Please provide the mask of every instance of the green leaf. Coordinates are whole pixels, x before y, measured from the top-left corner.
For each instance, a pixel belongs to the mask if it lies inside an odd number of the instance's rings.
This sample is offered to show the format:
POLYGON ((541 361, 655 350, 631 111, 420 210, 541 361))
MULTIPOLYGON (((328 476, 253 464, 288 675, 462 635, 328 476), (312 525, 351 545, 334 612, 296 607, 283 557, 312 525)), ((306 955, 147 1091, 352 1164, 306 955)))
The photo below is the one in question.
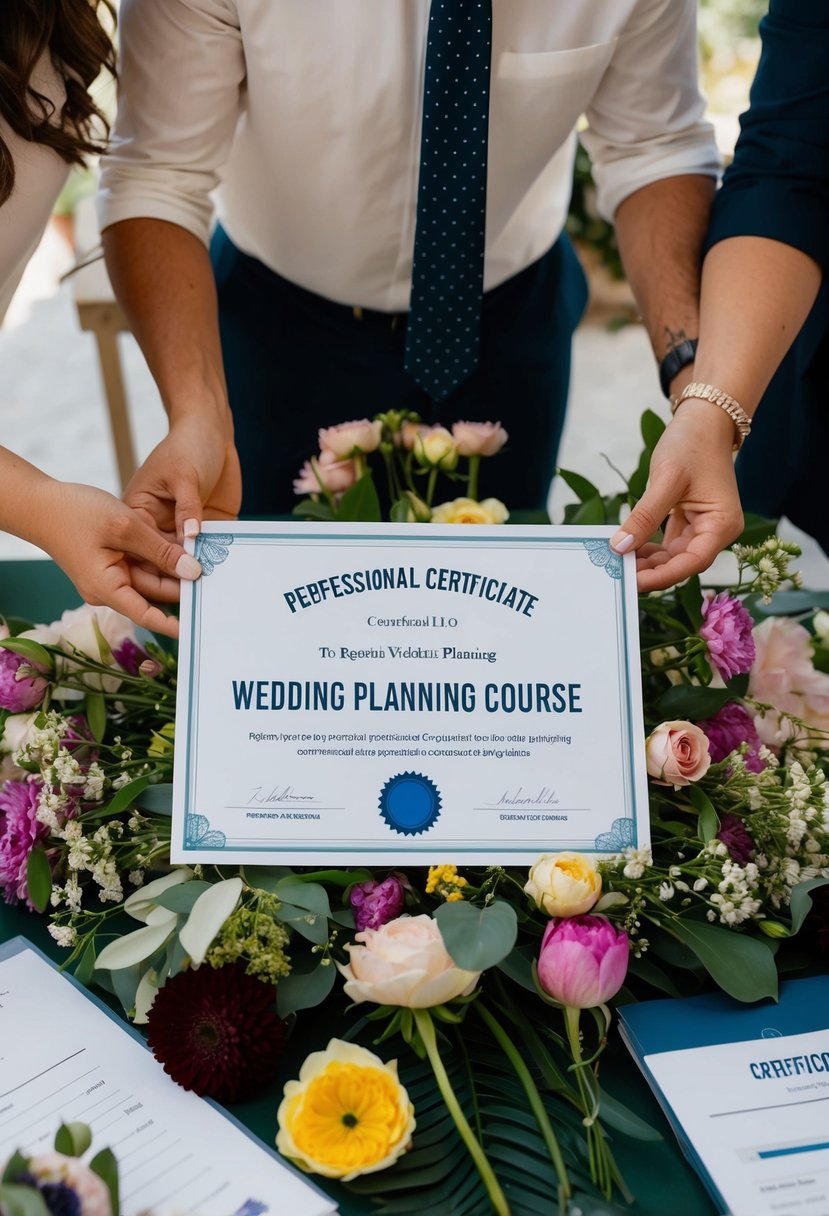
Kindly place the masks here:
POLYGON ((105 735, 107 722, 106 703, 104 696, 98 692, 88 692, 84 699, 84 710, 90 730, 96 742, 101 743, 105 735))
POLYGON ((27 858, 26 873, 26 880, 29 897, 35 909, 41 913, 45 912, 49 905, 52 888, 52 875, 49 862, 44 851, 39 847, 33 849, 27 858))
POLYGON ((755 1002, 767 997, 778 998, 778 979, 773 952, 764 941, 721 926, 689 920, 676 919, 664 924, 665 928, 696 955, 714 981, 726 992, 740 1002, 755 1002))
POLYGON ((292 513, 299 517, 327 522, 334 518, 330 504, 324 499, 316 500, 309 498, 298 502, 294 507, 292 513))
POLYGON ((172 800, 173 786, 171 782, 149 784, 135 801, 140 810, 159 815, 172 816, 172 800))
POLYGON ((348 522, 381 522, 382 514, 378 497, 371 473, 368 469, 365 474, 344 493, 337 506, 336 515, 337 520, 348 522))
POLYGON ((91 986, 93 979, 93 973, 96 963, 96 950, 94 937, 92 937, 87 944, 82 953, 78 963, 74 971, 74 978, 81 984, 86 987, 91 986))
POLYGON ((296 877, 288 867, 282 866, 245 866, 242 870, 243 877, 250 887, 270 893, 275 893, 279 883, 287 877, 295 878, 296 877))
POLYGON ((447 951, 457 966, 470 972, 479 972, 498 964, 511 953, 517 937, 517 915, 512 905, 502 900, 496 900, 484 909, 463 901, 442 904, 434 913, 447 951))
POLYGON ((636 1114, 620 1101, 601 1089, 600 1094, 600 1117, 605 1123, 631 1138, 646 1142, 655 1142, 664 1139, 659 1131, 636 1114))
POLYGON ((593 525, 605 523, 605 515, 604 502, 600 496, 596 496, 580 504, 572 515, 570 520, 572 524, 593 525))
POLYGON ((684 609, 692 628, 695 632, 699 630, 703 622, 702 607, 703 598, 699 576, 695 575, 676 590, 677 598, 684 609))
POLYGON ((582 503, 594 498, 601 497, 600 492, 592 483, 578 473, 560 468, 556 471, 565 483, 577 496, 582 503))
POLYGON ((103 1181, 109 1192, 112 1213, 120 1213, 119 1181, 117 1160, 111 1149, 105 1148, 92 1158, 89 1164, 90 1169, 103 1181))
POLYGON ((17 1149, 9 1158, 4 1167, 2 1178, 2 1182, 9 1182, 21 1172, 28 1170, 28 1159, 17 1149))
POLYGON ((672 686, 659 697, 655 704, 655 711, 663 721, 676 720, 684 720, 695 721, 710 718, 736 696, 727 688, 722 689, 680 684, 672 686))
POLYGON ((275 888, 275 893, 280 900, 301 909, 307 910, 326 918, 330 916, 330 907, 327 893, 323 887, 317 883, 303 882, 294 876, 284 878, 278 882, 275 888))
POLYGON ((628 482, 628 489, 632 506, 641 498, 645 491, 649 474, 650 460, 650 454, 646 448, 641 454, 637 468, 628 482))
POLYGON ((81 1122, 70 1122, 61 1124, 55 1137, 54 1144, 55 1151, 69 1157, 80 1157, 85 1153, 92 1143, 92 1135, 90 1127, 86 1124, 81 1122))
POLYGON ((767 518, 756 514, 746 513, 744 517, 744 528, 736 543, 752 546, 758 545, 776 533, 779 520, 767 518))
POLYGON ((533 979, 532 964, 536 952, 530 948, 524 947, 515 947, 497 964, 498 968, 514 982, 527 991, 535 993, 536 987, 533 979))
POLYGON ((117 791, 109 802, 93 812, 92 817, 96 818, 107 818, 119 815, 134 804, 138 796, 149 784, 149 777, 143 776, 130 782, 117 791))
POLYGON ((411 504, 408 498, 404 497, 395 501, 392 505, 390 511, 390 521, 396 523, 408 523, 411 509, 411 504))
POLYGON ((177 914, 189 914, 198 898, 213 885, 203 880, 194 880, 169 887, 158 894, 154 901, 157 905, 177 914))
POLYGON ((0 640, 0 646, 24 658, 34 665, 41 667, 47 672, 52 671, 54 665, 52 656, 41 644, 33 640, 16 637, 11 637, 0 640))
POLYGON ((50 1216, 50 1212, 40 1192, 30 1187, 3 1183, 0 1187, 0 1210, 9 1216, 50 1216))
POLYGON ((790 911, 792 922, 791 933, 796 934, 802 926, 805 919, 812 907, 812 891, 829 883, 829 877, 819 877, 796 884, 791 890, 790 911))
POLYGON ((665 430, 665 422, 653 411, 649 409, 643 412, 640 421, 640 431, 645 444, 648 456, 650 456, 665 430))
POLYGON ((285 1018, 299 1010, 316 1007, 328 997, 334 985, 338 972, 332 961, 325 964, 321 961, 311 971, 303 973, 296 970, 277 983, 277 1011, 280 1017, 285 1018))
POLYGON ((698 837, 706 844, 715 838, 720 829, 720 821, 714 806, 710 799, 698 786, 691 784, 687 789, 688 798, 699 813, 698 820, 698 837))

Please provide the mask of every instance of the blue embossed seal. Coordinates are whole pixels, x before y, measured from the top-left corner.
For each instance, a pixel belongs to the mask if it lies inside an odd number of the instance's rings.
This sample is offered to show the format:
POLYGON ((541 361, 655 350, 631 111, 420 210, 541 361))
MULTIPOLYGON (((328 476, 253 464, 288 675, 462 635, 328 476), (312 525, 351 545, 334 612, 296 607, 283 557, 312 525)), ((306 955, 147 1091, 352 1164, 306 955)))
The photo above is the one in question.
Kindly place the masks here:
POLYGON ((432 780, 420 773, 406 772, 388 779, 380 794, 379 807, 381 816, 391 828, 401 834, 413 836, 427 832, 439 817, 441 806, 440 793, 432 780))

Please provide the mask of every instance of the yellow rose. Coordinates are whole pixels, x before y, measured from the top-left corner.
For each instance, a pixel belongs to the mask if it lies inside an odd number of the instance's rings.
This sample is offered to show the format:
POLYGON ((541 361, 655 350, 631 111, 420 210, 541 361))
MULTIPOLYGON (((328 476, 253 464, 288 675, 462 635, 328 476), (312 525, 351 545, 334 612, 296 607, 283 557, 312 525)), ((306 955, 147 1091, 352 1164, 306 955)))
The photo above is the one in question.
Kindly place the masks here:
POLYGON ((590 910, 599 899, 602 887, 602 880, 592 859, 577 853, 562 852, 558 854, 541 856, 533 865, 524 889, 537 906, 552 917, 570 917, 582 915, 590 910))
POLYGON ((432 522, 452 524, 502 524, 509 518, 509 512, 503 503, 494 498, 488 498, 480 502, 467 498, 460 498, 434 507, 432 513, 432 522))
POLYGON ((456 442, 452 434, 440 425, 429 428, 420 427, 413 443, 416 459, 422 464, 435 467, 447 471, 454 469, 458 462, 458 454, 456 442))
POLYGON ((331 1039, 326 1050, 308 1055, 300 1070, 299 1079, 287 1082, 277 1116, 279 1130, 275 1141, 279 1152, 302 1168, 329 1177, 348 1181, 359 1175, 387 1168, 410 1146, 415 1123, 414 1108, 398 1079, 396 1061, 385 1063, 377 1056, 356 1044, 331 1039))

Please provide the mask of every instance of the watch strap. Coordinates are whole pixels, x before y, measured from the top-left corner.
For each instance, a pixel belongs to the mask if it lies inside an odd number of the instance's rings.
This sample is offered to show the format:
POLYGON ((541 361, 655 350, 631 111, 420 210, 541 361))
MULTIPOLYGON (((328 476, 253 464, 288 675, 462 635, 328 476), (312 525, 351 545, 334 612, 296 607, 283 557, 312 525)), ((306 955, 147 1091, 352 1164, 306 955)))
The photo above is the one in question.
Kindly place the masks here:
POLYGON ((685 339, 669 351, 659 364, 659 376, 661 389, 665 397, 670 398, 670 386, 675 376, 685 367, 694 362, 698 344, 698 339, 685 339))

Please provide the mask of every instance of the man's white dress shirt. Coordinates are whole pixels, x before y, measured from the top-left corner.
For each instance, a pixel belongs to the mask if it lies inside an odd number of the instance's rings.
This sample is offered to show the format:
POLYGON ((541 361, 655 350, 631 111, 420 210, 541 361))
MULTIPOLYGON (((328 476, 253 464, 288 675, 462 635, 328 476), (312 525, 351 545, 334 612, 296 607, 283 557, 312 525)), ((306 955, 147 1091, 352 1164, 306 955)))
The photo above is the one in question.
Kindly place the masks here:
MULTIPOLYGON (((284 277, 333 301, 395 312, 408 308, 416 207, 428 0, 122 0, 120 102, 114 149, 104 162, 100 210, 102 227, 132 217, 150 217, 179 224, 203 240, 208 239, 214 189, 219 218, 235 244, 284 277)), ((531 264, 553 244, 564 226, 571 190, 575 124, 586 115, 585 142, 594 161, 600 211, 610 218, 625 196, 658 179, 688 173, 716 175, 720 162, 697 87, 696 0, 494 0, 485 287, 491 288, 531 264)))

